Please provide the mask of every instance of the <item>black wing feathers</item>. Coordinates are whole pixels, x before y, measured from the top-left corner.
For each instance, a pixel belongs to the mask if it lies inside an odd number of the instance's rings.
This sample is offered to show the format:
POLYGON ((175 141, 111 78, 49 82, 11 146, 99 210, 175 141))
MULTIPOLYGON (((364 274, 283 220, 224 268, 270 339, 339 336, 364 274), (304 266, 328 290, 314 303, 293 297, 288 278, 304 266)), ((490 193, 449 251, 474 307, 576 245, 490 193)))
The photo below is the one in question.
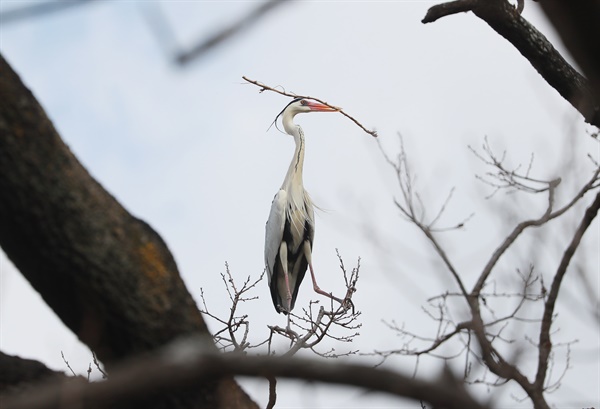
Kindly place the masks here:
MULTIPOLYGON (((288 250, 288 274, 297 276, 292 292, 291 309, 294 308, 300 285, 303 280, 308 267, 308 263, 303 250, 304 242, 309 241, 312 250, 312 245, 314 234, 314 228, 310 222, 306 220, 304 226, 303 239, 297 248, 293 248, 293 241, 291 229, 291 221, 286 217, 283 234, 283 242, 285 242, 288 250)), ((279 252, 276 257, 274 270, 270 288, 272 299, 275 307, 278 312, 288 313, 287 309, 283 307, 285 304, 284 294, 279 294, 278 287, 279 280, 285 280, 279 252)))

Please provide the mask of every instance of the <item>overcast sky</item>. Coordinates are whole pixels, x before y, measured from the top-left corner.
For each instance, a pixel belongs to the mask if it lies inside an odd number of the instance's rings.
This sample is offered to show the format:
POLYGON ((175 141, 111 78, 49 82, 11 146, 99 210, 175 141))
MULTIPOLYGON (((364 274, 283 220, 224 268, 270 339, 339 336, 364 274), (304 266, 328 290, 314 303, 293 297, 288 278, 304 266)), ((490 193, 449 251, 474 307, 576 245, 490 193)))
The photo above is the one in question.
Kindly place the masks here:
MULTIPOLYGON (((259 276, 263 269, 264 226, 273 197, 281 184, 294 149, 292 138, 268 127, 289 99, 244 83, 242 75, 297 93, 317 96, 343 108, 368 127, 377 128, 382 146, 392 157, 399 151, 398 133, 402 134, 419 190, 430 214, 435 214, 451 187, 457 188, 442 222, 450 226, 475 212, 465 229, 440 237, 470 288, 487 259, 516 222, 543 214, 545 199, 502 194, 486 199, 491 190, 475 179, 487 169, 467 148, 481 146, 485 136, 499 153, 506 149, 509 164, 527 163, 534 152, 533 174, 540 179, 563 177, 562 201, 585 181, 591 169, 585 155, 600 156, 581 118, 510 44, 472 14, 455 15, 424 26, 420 21, 434 1, 337 2, 300 1, 279 7, 254 27, 182 69, 173 62, 169 47, 188 47, 256 6, 256 2, 182 2, 100 1, 59 13, 0 25, 0 50, 42 104, 64 140, 92 175, 132 213, 148 222, 166 241, 193 296, 199 301, 202 287, 210 310, 217 314, 228 314, 228 298, 220 278, 226 260, 236 280, 259 276), (174 38, 161 43, 147 17, 160 12, 172 29, 174 38)), ((345 290, 334 249, 338 248, 348 268, 361 256, 361 275, 355 301, 363 327, 353 345, 327 344, 341 351, 359 349, 364 353, 401 347, 404 341, 382 323, 394 321, 422 335, 435 335, 436 325, 422 310, 428 298, 456 288, 423 236, 400 216, 392 201, 399 193, 393 170, 384 161, 375 140, 339 114, 313 114, 296 117, 307 137, 304 183, 318 207, 313 260, 321 288, 338 294, 345 290)), ((86 372, 91 355, 49 310, 4 254, 0 254, 1 288, 1 350, 42 361, 52 368, 65 370, 61 350, 76 372, 86 372)), ((600 334, 574 272, 561 295, 554 344, 572 342, 570 366, 560 389, 548 398, 557 407, 600 406, 600 334)), ((548 283, 566 242, 554 240, 573 226, 576 211, 567 220, 517 243, 520 250, 509 253, 494 277, 499 287, 516 281, 516 269, 526 270, 532 261, 548 283)), ((353 390, 286 382, 279 384, 279 407, 397 407, 398 400, 353 390)), ((244 306, 252 321, 251 338, 257 342, 268 336, 267 324, 285 324, 284 316, 275 313, 265 281, 253 293, 260 298, 244 306)), ((587 233, 575 262, 587 276, 597 300, 599 293, 599 230, 597 220, 587 233)), ((524 16, 562 49, 537 6, 527 1, 524 16)), ((264 381, 244 382, 251 396, 264 407, 268 391, 264 381)), ((516 402, 509 393, 524 394, 510 387, 497 396, 504 407, 529 407, 528 401, 516 402)), ((300 291, 297 308, 317 298, 307 278, 300 291)), ((388 366, 411 374, 415 359, 401 358, 389 361, 388 366)), ((438 360, 422 360, 418 375, 431 378, 439 366, 438 360)), ((565 364, 565 348, 557 350, 555 380, 565 364)), ((29 2, 1 0, 1 11, 26 6, 29 2)), ((523 326, 515 326, 509 334, 522 339, 523 326)), ((356 361, 377 362, 374 357, 353 357, 356 361)), ((465 307, 457 307, 457 321, 465 307)), ((474 391, 485 395, 485 386, 474 391)))

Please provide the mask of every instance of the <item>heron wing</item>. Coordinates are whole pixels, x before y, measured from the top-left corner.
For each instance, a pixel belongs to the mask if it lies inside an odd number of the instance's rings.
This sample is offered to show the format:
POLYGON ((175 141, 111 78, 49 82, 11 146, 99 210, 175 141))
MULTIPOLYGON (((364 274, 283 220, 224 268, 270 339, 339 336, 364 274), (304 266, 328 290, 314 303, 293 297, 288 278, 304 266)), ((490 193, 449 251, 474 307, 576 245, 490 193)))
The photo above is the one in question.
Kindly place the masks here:
POLYGON ((287 313, 287 307, 283 308, 283 300, 287 291, 282 276, 283 267, 282 263, 285 263, 289 276, 290 289, 292 293, 291 309, 293 309, 300 285, 305 275, 308 265, 303 248, 305 240, 309 242, 311 249, 314 237, 314 212, 312 204, 308 195, 303 195, 302 199, 297 201, 301 206, 288 203, 291 199, 287 191, 282 189, 276 195, 272 203, 270 214, 266 225, 265 248, 265 262, 267 269, 269 284, 274 305, 278 312, 287 313), (286 245, 286 253, 285 260, 280 259, 281 245, 286 245))
POLYGON ((266 225, 265 246, 265 262, 267 269, 269 287, 275 271, 280 245, 282 241, 285 224, 285 206, 287 198, 287 192, 284 190, 280 190, 275 196, 272 203, 268 220, 266 225))

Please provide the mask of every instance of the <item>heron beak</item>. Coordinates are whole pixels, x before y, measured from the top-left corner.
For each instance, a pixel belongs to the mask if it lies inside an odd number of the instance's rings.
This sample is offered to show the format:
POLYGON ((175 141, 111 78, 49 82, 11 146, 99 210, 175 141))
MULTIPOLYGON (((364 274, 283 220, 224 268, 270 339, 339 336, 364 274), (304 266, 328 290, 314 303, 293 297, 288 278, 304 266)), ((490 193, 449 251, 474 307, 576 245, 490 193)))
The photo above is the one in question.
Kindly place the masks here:
POLYGON ((307 101, 307 104, 311 111, 324 112, 336 112, 342 110, 340 109, 342 108, 329 106, 315 101, 307 101))

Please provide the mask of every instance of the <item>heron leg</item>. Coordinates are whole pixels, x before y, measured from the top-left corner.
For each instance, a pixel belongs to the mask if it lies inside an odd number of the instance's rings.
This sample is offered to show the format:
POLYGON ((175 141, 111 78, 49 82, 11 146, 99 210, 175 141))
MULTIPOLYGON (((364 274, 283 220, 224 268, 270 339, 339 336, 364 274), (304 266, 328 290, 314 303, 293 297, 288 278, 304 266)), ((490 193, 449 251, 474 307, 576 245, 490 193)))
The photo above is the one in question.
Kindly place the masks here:
POLYGON ((291 312, 291 306, 292 298, 289 279, 288 266, 287 249, 287 245, 284 240, 280 246, 280 251, 279 251, 282 268, 284 276, 286 292, 287 310, 289 312, 291 312))
POLYGON ((320 294, 328 297, 335 300, 341 304, 343 304, 343 300, 342 300, 323 290, 318 286, 314 272, 312 264, 312 254, 309 241, 304 241, 304 251, 309 267, 311 275, 313 286, 314 291, 320 294))

